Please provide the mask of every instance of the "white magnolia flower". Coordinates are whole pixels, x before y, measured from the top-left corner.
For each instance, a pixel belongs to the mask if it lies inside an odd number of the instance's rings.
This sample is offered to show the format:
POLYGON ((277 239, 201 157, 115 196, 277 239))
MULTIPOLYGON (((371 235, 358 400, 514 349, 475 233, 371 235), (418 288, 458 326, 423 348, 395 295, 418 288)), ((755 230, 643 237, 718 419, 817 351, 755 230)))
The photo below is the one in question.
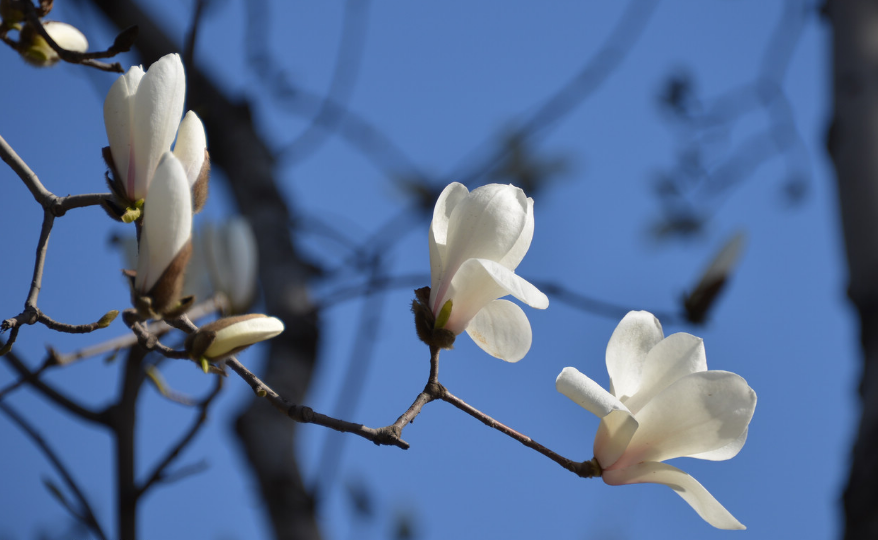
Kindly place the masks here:
POLYGON ((133 66, 113 84, 104 103, 104 119, 117 181, 126 197, 132 202, 145 198, 157 166, 164 153, 170 151, 180 125, 181 135, 174 151, 181 163, 191 186, 197 178, 204 162, 205 139, 203 126, 195 114, 190 111, 181 125, 185 93, 185 74, 179 55, 169 54, 156 61, 145 74, 140 66, 133 66))
POLYGON ((756 405, 756 394, 740 376, 726 371, 708 371, 702 339, 685 333, 678 333, 664 338, 660 323, 651 313, 641 311, 628 313, 615 330, 607 346, 606 361, 610 377, 610 393, 573 367, 566 367, 556 379, 557 390, 602 419, 594 443, 595 458, 603 470, 602 479, 609 485, 656 483, 670 486, 708 523, 720 529, 745 529, 697 480, 680 470, 662 462, 679 456, 710 460, 725 460, 735 456, 745 443, 749 424, 756 405))
POLYGON ((239 313, 248 309, 253 302, 256 292, 258 264, 258 252, 256 238, 248 221, 244 218, 239 216, 231 219, 219 229, 206 228, 203 238, 207 264, 215 291, 224 293, 227 297, 233 312, 239 313))
POLYGON ((284 325, 279 319, 260 314, 250 314, 240 316, 223 318, 203 326, 187 338, 187 348, 195 359, 202 357, 214 362, 221 361, 251 345, 275 337, 284 331, 284 325))
POLYGON ((533 200, 526 197, 522 190, 510 185, 488 184, 470 192, 462 184, 452 183, 443 190, 435 206, 429 236, 431 271, 430 307, 437 319, 437 326, 447 329, 457 335, 465 330, 478 346, 493 356, 513 363, 524 357, 531 345, 532 337, 529 321, 521 308, 511 302, 497 299, 510 294, 532 307, 543 309, 549 306, 548 298, 534 286, 514 273, 529 248, 534 232, 533 200))
MULTIPOLYGON (((54 65, 61 60, 57 52, 53 49, 49 45, 37 31, 28 24, 23 27, 20 37, 23 57, 30 63, 39 67, 46 67, 54 65)), ((46 21, 42 23, 48 35, 63 49, 74 52, 86 52, 88 48, 88 42, 85 36, 74 26, 58 21, 46 21)))
MULTIPOLYGON (((134 283, 136 291, 141 295, 148 295, 162 278, 181 282, 186 260, 179 268, 172 268, 173 276, 164 276, 185 248, 189 248, 192 225, 192 213, 190 189, 183 166, 169 150, 160 158, 151 187, 144 205, 143 226, 140 239, 137 272, 134 283)), ((171 296, 179 295, 179 286, 174 285, 175 292, 171 296)))

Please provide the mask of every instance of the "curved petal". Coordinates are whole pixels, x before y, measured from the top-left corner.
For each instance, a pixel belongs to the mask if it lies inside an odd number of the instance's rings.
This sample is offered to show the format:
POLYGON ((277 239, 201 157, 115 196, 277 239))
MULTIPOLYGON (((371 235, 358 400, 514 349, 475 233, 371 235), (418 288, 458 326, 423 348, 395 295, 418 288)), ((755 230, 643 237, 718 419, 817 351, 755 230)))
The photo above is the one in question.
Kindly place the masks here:
POLYGON ((438 283, 442 279, 444 272, 443 264, 447 241, 448 220, 455 206, 469 194, 468 188, 459 183, 453 182, 442 191, 434 207, 433 217, 429 232, 429 239, 431 274, 431 305, 435 300, 438 289, 438 283))
POLYGON ((192 219, 191 198, 189 187, 182 166, 171 152, 166 152, 156 170, 155 181, 144 206, 143 226, 137 274, 135 281, 136 288, 142 293, 149 291, 191 236, 192 219))
POLYGON ((739 452, 747 440, 748 432, 748 428, 745 428, 741 435, 736 439, 730 443, 720 448, 711 451, 687 455, 686 457, 714 461, 721 461, 730 459, 739 453, 739 452))
POLYGON ((508 362, 516 362, 522 359, 528 352, 532 342, 532 331, 528 320, 522 309, 512 302, 505 300, 494 300, 478 312, 466 328, 466 331, 476 344, 487 353, 508 362))
POLYGON ((645 462, 620 470, 604 471, 603 478, 608 485, 621 485, 643 483, 654 483, 668 486, 684 499, 705 521, 716 528, 730 530, 742 530, 747 528, 736 519, 698 482, 692 477, 678 468, 663 463, 651 462, 645 462))
POLYGON ((602 419, 612 412, 617 410, 628 412, 627 408, 616 398, 597 383, 573 367, 565 367, 556 379, 556 390, 561 393, 585 409, 602 419))
POLYGON ((185 76, 182 64, 178 54, 170 54, 161 58, 151 66, 143 77, 137 90, 134 104, 133 145, 136 158, 135 167, 135 180, 132 186, 132 178, 128 178, 129 195, 135 200, 145 197, 153 174, 163 154, 170 150, 182 115, 185 90, 185 76))
POLYGON ((206 139, 204 127, 198 116, 192 111, 188 111, 179 126, 173 152, 180 161, 186 173, 190 187, 194 185, 200 174, 205 159, 206 139))
POLYGON ((635 414, 649 401, 660 392, 679 379, 692 373, 706 371, 707 367, 705 351, 702 339, 687 333, 676 333, 664 339, 655 345, 649 352, 644 362, 639 388, 635 394, 625 401, 627 407, 635 414))
POLYGON ((642 461, 660 461, 718 450, 737 440, 750 423, 756 404, 756 394, 739 375, 723 371, 707 371, 688 375, 669 386, 643 407, 636 415, 640 428, 632 439, 625 454, 613 467, 620 468, 642 461))
POLYGON ((610 378, 610 392, 624 402, 636 393, 640 387, 641 377, 643 367, 649 351, 663 339, 662 327, 657 318, 647 311, 630 311, 622 320, 612 334, 606 350, 606 363, 610 378))
MULTIPOLYGON (((143 70, 137 65, 129 69, 127 73, 119 77, 112 85, 105 100, 103 110, 106 131, 117 175, 121 176, 117 180, 128 189, 129 174, 133 175, 134 171, 132 129, 134 120, 133 111, 135 95, 140 82, 144 74, 143 70)), ((131 192, 126 193, 131 199, 131 192)))
POLYGON ((448 299, 453 301, 450 317, 445 327, 456 334, 461 333, 477 313, 491 302, 509 293, 532 307, 544 310, 549 304, 548 298, 534 286, 499 263, 484 259, 469 259, 463 263, 452 278, 446 296, 439 298, 439 304, 443 306, 448 299))
POLYGON ((515 270, 520 263, 527 252, 531 244, 534 232, 534 222, 533 205, 534 203, 532 198, 527 198, 527 212, 525 224, 520 236, 512 248, 499 262, 511 270, 515 270))
MULTIPOLYGON (((473 258, 480 258, 495 261, 501 261, 515 246, 527 222, 528 201, 522 190, 510 185, 489 184, 474 190, 456 204, 451 212, 448 221, 445 253, 442 259, 444 279, 438 286, 436 298, 443 298, 450 284, 447 276, 453 276, 464 262, 473 258)), ((438 304, 434 303, 433 308, 435 312, 439 308, 438 304)), ((435 242, 440 243, 441 239, 437 237, 435 242)))

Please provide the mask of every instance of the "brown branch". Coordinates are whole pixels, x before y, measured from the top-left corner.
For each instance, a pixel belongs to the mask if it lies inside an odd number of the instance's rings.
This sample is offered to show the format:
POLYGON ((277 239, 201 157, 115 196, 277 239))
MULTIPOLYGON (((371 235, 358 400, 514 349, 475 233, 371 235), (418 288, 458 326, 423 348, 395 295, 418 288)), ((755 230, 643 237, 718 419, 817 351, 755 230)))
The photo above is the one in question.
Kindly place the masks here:
POLYGON ((0 135, 0 158, 19 176, 26 186, 31 192, 35 200, 44 207, 45 201, 54 196, 45 188, 37 176, 7 143, 0 135))
MULTIPOLYGON (((37 309, 37 321, 43 324, 49 329, 64 333, 83 334, 90 333, 99 329, 105 328, 116 318, 112 311, 104 315, 99 320, 92 323, 77 325, 73 325, 59 322, 54 320, 46 315, 41 311, 37 309)), ((119 314, 116 310, 114 314, 119 314)))
POLYGON ((225 361, 228 366, 251 386, 257 396, 264 397, 280 411, 295 421, 301 423, 309 423, 319 425, 342 432, 355 434, 378 445, 391 445, 404 449, 408 449, 410 445, 397 437, 387 428, 375 429, 359 424, 333 418, 314 411, 309 407, 293 404, 279 395, 233 357, 225 361))
POLYGON ((222 389, 224 377, 220 376, 215 376, 215 381, 214 386, 210 393, 202 400, 198 403, 199 413, 192 425, 179 441, 170 450, 162 461, 154 468, 152 473, 148 475, 147 479, 137 490, 137 498, 142 497, 148 489, 156 483, 165 481, 168 477, 165 471, 191 442, 203 426, 207 418, 207 413, 210 406, 214 399, 222 389))
POLYGON ((0 403, 0 410, 26 433, 42 451, 80 503, 83 514, 73 512, 96 536, 104 540, 107 538, 96 518, 89 503, 76 482, 58 456, 38 432, 21 416, 7 404, 0 403))

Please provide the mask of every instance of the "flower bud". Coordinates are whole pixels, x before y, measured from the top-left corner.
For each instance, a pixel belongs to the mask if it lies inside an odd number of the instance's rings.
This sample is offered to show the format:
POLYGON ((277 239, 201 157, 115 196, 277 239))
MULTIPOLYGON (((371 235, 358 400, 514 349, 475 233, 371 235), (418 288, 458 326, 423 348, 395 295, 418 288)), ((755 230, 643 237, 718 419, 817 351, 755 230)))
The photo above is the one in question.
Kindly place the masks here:
POLYGON ((223 227, 217 229, 209 228, 205 230, 204 243, 206 259, 215 291, 224 293, 228 299, 233 313, 241 313, 250 308, 256 294, 258 263, 258 250, 255 236, 247 220, 242 217, 231 218, 223 227))
MULTIPOLYGON (((20 32, 19 42, 21 56, 30 64, 39 67, 47 67, 55 65, 60 59, 59 55, 35 29, 30 24, 26 24, 20 32)), ((47 33, 61 48, 75 52, 85 52, 88 48, 87 38, 76 28, 66 23, 54 21, 45 21, 43 26, 47 33)))
POLYGON ((284 325, 279 319, 261 314, 251 314, 224 318, 203 326, 187 338, 185 346, 193 358, 204 358, 212 362, 218 362, 258 342, 266 340, 279 335, 284 329, 284 325))
POLYGON ((189 184, 192 189, 193 210, 196 214, 201 210, 207 200, 209 169, 209 156, 206 149, 206 138, 203 125, 197 114, 190 110, 185 116, 178 129, 177 138, 173 152, 183 165, 189 184))

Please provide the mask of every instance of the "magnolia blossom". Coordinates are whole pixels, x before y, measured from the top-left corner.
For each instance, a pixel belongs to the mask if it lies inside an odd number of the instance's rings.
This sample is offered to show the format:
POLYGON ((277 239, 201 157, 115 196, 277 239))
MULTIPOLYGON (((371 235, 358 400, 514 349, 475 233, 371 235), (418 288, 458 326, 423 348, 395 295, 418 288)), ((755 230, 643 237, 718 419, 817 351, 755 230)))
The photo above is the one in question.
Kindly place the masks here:
POLYGON ((258 254, 256 238, 246 218, 238 216, 230 220, 219 229, 207 228, 203 235, 205 255, 214 290, 226 294, 233 312, 244 312, 252 303, 256 293, 258 262, 258 254))
POLYGON ((251 345, 275 337, 284 331, 284 325, 279 319, 260 314, 249 314, 240 316, 223 318, 203 326, 187 338, 186 346, 193 358, 204 358, 213 362, 221 361, 251 345))
POLYGON ((181 125, 185 92, 185 74, 179 55, 169 54, 156 61, 145 74, 140 66, 133 66, 113 84, 104 103, 104 119, 112 157, 115 180, 119 185, 117 190, 132 203, 145 198, 157 166, 164 153, 169 151, 180 126, 180 135, 174 151, 182 166, 189 186, 195 183, 205 162, 205 139, 203 125, 196 115, 190 111, 181 125))
POLYGON ((660 323, 651 313, 640 311, 627 314, 614 332, 607 347, 606 362, 610 377, 610 393, 573 367, 566 367, 556 379, 557 390, 602 419, 594 443, 594 455, 602 470, 602 479, 609 485, 656 483, 670 486, 708 523, 720 529, 745 529, 700 483, 689 475, 663 461, 679 457, 689 457, 708 460, 725 460, 735 456, 745 443, 749 424, 756 405, 756 394, 740 376, 726 371, 708 371, 702 339, 685 333, 678 333, 664 338, 660 323))
POLYGON ((530 324, 522 309, 512 302, 497 299, 510 294, 532 307, 543 309, 549 306, 548 298, 534 286, 514 273, 529 248, 534 232, 533 200, 526 197, 522 190, 510 185, 489 184, 469 192, 462 184, 452 183, 444 189, 436 203, 429 234, 431 273, 430 307, 436 317, 437 325, 458 335, 465 330, 478 346, 493 356, 513 363, 524 357, 530 347, 532 339, 530 324))
MULTIPOLYGON (((23 58, 30 63, 39 67, 46 67, 54 65, 61 59, 58 54, 30 24, 26 24, 22 29, 20 36, 23 58)), ((63 49, 74 52, 86 52, 88 48, 88 42, 85 36, 74 26, 58 21, 46 21, 41 24, 48 35, 63 49)))
POLYGON ((153 182, 144 205, 143 226, 140 239, 137 272, 134 283, 136 293, 142 296, 151 296, 156 310, 161 311, 175 301, 179 295, 183 274, 191 249, 190 239, 192 226, 192 211, 190 189, 183 166, 173 153, 166 151, 158 164, 153 182))

